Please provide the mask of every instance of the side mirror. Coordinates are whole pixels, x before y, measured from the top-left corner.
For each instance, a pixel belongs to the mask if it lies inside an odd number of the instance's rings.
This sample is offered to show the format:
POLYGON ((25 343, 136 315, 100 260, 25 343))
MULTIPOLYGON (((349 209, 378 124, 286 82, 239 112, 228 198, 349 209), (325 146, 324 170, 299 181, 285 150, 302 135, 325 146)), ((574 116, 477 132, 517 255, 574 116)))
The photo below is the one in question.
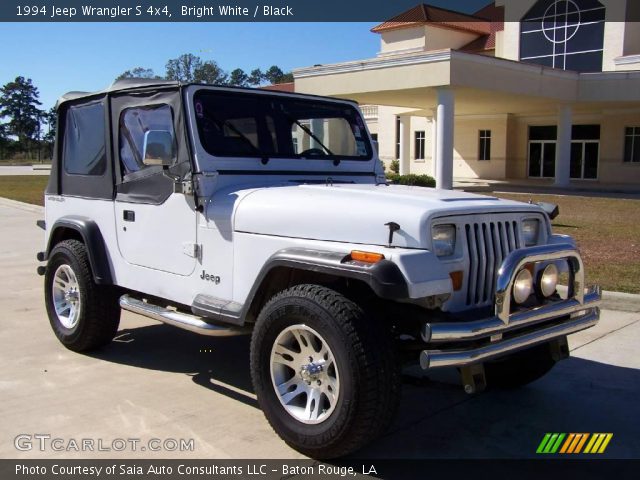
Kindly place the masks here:
POLYGON ((143 163, 146 165, 160 165, 168 167, 173 164, 175 159, 174 150, 174 140, 171 132, 163 130, 150 130, 145 132, 143 148, 143 163))
POLYGON ((556 204, 544 202, 538 202, 538 204, 545 212, 549 217, 552 220, 556 218, 559 214, 559 206, 556 204))

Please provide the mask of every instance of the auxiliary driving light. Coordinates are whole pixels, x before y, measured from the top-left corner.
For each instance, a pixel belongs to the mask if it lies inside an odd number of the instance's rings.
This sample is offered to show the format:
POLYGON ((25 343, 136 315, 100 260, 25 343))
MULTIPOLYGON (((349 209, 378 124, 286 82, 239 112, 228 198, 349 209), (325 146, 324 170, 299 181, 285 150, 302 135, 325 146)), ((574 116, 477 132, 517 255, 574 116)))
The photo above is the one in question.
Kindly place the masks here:
POLYGON ((532 275, 528 269, 524 268, 517 273, 513 286, 513 296, 516 303, 521 304, 525 302, 529 297, 533 290, 533 279, 532 275))
POLYGON ((548 264, 541 273, 539 278, 538 287, 541 294, 545 297, 549 297, 555 293, 558 280, 558 270, 555 264, 548 264))

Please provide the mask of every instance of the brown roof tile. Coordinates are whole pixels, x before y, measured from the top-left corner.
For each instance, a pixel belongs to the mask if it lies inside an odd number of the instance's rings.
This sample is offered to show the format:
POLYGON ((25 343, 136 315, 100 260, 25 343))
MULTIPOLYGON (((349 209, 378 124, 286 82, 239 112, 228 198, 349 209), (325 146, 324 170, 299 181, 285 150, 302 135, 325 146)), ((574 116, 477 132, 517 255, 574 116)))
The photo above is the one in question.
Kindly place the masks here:
POLYGON ((491 31, 491 27, 490 23, 487 19, 474 15, 466 14, 424 4, 420 4, 415 7, 400 14, 374 27, 371 31, 377 33, 397 29, 429 24, 436 24, 442 27, 471 32, 483 35, 489 35, 491 31))
POLYGON ((482 16, 490 20, 490 32, 488 35, 484 35, 472 41, 459 49, 462 51, 475 52, 495 49, 496 43, 496 32, 504 30, 504 7, 496 7, 495 3, 491 3, 473 15, 482 16))
POLYGON ((295 83, 293 82, 288 82, 286 83, 274 84, 261 87, 260 88, 262 89, 275 91, 290 92, 294 92, 295 90, 295 83))

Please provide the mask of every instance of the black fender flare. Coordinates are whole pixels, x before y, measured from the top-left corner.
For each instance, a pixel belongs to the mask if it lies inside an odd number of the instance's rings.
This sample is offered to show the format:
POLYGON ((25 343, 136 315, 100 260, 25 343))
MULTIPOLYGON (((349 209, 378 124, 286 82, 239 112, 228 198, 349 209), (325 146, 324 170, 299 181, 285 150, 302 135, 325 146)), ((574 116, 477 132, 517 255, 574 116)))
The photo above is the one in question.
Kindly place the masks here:
POLYGON ((54 224, 50 232, 46 253, 48 259, 51 252, 60 237, 55 233, 61 229, 69 229, 75 231, 81 236, 86 247, 89 260, 95 283, 103 285, 112 285, 113 283, 109 258, 103 236, 98 226, 94 221, 87 217, 71 215, 59 218, 54 224))
POLYGON ((365 264, 350 261, 349 253, 332 252, 300 248, 287 248, 277 252, 269 258, 259 273, 246 299, 242 313, 241 318, 245 318, 254 301, 259 290, 271 271, 275 268, 282 267, 328 274, 338 277, 360 280, 367 284, 377 296, 384 299, 395 300, 409 298, 408 286, 405 278, 397 265, 389 260, 382 260, 374 264, 365 264))

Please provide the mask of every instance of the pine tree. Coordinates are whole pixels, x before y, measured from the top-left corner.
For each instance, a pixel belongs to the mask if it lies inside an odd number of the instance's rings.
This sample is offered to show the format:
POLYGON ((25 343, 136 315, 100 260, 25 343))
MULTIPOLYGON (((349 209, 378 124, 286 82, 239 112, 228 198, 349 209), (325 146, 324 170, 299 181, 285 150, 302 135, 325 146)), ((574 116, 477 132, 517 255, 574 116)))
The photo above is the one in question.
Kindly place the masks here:
POLYGON ((4 85, 0 90, 0 118, 8 118, 9 120, 4 126, 5 135, 14 136, 22 148, 28 148, 31 142, 37 139, 40 127, 40 121, 44 112, 38 108, 41 104, 38 90, 33 84, 31 79, 26 79, 19 75, 15 80, 4 85))

